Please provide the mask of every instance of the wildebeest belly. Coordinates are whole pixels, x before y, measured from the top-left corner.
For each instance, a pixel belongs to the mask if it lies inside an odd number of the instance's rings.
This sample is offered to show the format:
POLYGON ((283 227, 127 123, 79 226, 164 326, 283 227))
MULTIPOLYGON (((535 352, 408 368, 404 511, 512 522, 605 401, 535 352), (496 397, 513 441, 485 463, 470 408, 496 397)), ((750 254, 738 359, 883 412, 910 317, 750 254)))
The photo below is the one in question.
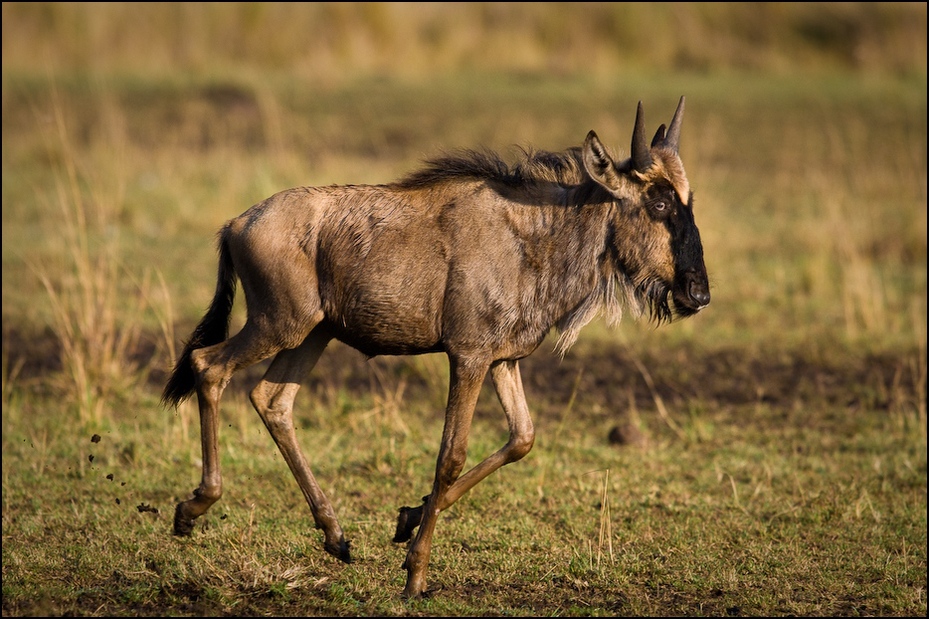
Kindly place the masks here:
POLYGON ((337 256, 324 256, 319 264, 330 271, 326 274, 320 273, 321 291, 324 312, 337 338, 370 356, 385 354, 408 354, 443 350, 440 343, 443 305, 446 288, 448 267, 442 246, 405 234, 396 233, 383 235, 362 250, 357 247, 354 253, 339 252, 337 256))

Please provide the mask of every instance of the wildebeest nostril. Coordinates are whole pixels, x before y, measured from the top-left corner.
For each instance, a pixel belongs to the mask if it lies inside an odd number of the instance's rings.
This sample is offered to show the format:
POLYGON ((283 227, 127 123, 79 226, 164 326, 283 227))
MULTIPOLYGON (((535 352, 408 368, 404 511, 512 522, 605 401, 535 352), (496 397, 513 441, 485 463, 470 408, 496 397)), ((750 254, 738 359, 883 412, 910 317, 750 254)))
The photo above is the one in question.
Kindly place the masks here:
POLYGON ((688 289, 688 293, 691 299, 694 301, 695 305, 702 308, 709 304, 710 300, 710 294, 705 282, 696 281, 692 280, 689 284, 688 289))

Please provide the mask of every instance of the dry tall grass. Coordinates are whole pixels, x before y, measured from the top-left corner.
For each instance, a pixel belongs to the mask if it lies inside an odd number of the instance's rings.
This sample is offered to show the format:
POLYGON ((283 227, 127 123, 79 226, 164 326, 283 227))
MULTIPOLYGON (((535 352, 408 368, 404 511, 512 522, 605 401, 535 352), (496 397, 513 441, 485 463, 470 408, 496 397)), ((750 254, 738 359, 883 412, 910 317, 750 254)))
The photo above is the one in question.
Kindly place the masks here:
MULTIPOLYGON (((110 411, 143 383, 150 368, 148 359, 139 358, 143 327, 140 316, 152 311, 160 325, 165 347, 172 359, 174 354, 173 314, 164 279, 156 269, 147 268, 139 272, 127 266, 119 243, 119 213, 124 203, 125 172, 120 154, 90 164, 86 153, 75 147, 57 91, 52 87, 53 131, 43 137, 53 160, 57 162, 51 176, 55 185, 47 192, 36 188, 36 203, 52 202, 48 206, 47 235, 58 239, 60 250, 56 260, 30 257, 26 260, 48 294, 52 319, 51 326, 57 338, 62 374, 61 394, 74 405, 80 422, 87 425, 99 424, 109 417, 110 411), (155 289, 154 276, 158 279, 159 289, 155 289)), ((113 147, 125 146, 125 140, 118 138, 108 140, 113 147)), ((109 109, 112 118, 119 118, 119 109, 109 109)))

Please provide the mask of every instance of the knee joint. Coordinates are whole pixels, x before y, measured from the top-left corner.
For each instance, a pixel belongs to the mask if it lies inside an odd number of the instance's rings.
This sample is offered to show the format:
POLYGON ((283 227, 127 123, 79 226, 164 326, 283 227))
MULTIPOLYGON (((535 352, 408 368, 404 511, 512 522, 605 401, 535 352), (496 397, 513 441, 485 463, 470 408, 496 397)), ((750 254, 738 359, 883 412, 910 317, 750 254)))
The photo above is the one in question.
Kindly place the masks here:
POLYGON ((457 480, 464 466, 466 459, 466 455, 460 456, 456 454, 450 454, 443 462, 440 469, 437 472, 436 480, 440 483, 441 487, 447 488, 457 480))
POLYGON ((263 417, 265 416, 266 412, 270 410, 271 406, 271 399, 260 384, 250 392, 249 397, 252 404, 256 411, 263 417))
POLYGON ((514 436, 510 439, 507 450, 507 462, 514 462, 521 459, 530 452, 534 444, 534 432, 530 432, 514 436))
POLYGON ((273 394, 269 394, 263 385, 259 385, 250 392, 250 399, 253 406, 266 425, 283 426, 287 425, 289 417, 289 408, 281 404, 278 398, 273 394))
POLYGON ((209 389, 217 388, 223 389, 228 382, 229 378, 225 373, 224 369, 215 365, 210 363, 201 350, 196 350, 191 353, 191 364, 197 379, 197 385, 202 388, 209 389))

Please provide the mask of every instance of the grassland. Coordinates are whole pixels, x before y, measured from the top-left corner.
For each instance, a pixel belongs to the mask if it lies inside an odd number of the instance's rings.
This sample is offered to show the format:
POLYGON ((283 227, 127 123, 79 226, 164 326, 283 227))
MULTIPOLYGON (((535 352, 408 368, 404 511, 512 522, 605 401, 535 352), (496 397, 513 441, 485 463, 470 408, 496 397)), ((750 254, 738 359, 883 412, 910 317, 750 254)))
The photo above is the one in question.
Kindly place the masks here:
MULTIPOLYGON (((669 9, 543 4, 529 18, 519 6, 450 5, 459 26, 453 33, 436 7, 309 4, 290 14, 278 5, 215 6, 3 3, 2 607, 4 616, 499 615, 855 615, 926 616, 926 103, 925 4, 746 5, 700 4, 669 9), (430 488, 448 379, 443 356, 366 359, 341 344, 332 346, 297 397, 298 436, 352 543, 357 562, 346 567, 325 554, 297 486, 246 398, 262 367, 237 374, 224 397, 221 453, 226 493, 187 540, 170 536, 173 509, 199 482, 199 429, 194 405, 164 411, 157 399, 177 349, 211 298, 215 274, 214 232, 224 221, 277 190, 296 185, 389 182, 445 148, 486 146, 507 153, 516 145, 556 150, 579 143, 591 128, 619 152, 626 152, 637 100, 643 100, 650 128, 668 120, 680 94, 688 97, 681 152, 692 186, 712 284, 713 305, 688 321, 659 328, 628 320, 612 331, 593 323, 563 361, 548 342, 521 365, 538 435, 533 453, 477 486, 439 520, 430 572, 431 596, 418 602, 402 602, 404 548, 391 543, 397 507, 416 503, 430 488), (645 50, 643 24, 666 25, 645 50)), ((505 441, 506 425, 489 386, 478 405, 468 463, 488 455, 505 441)))

